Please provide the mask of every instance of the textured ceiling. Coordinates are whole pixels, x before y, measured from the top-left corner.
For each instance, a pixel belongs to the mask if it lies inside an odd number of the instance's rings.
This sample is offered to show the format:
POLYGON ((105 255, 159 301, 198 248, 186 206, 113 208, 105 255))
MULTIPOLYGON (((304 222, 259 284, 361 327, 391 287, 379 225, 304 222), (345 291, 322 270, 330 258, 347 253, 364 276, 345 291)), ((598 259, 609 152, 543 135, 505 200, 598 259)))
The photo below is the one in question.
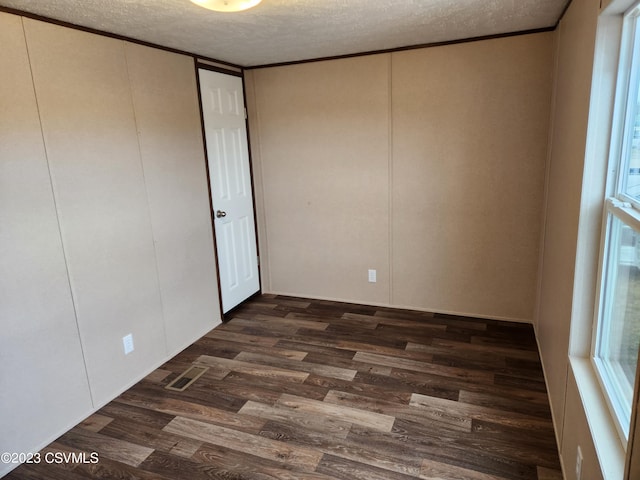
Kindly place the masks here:
POLYGON ((267 0, 250 10, 238 13, 218 13, 203 9, 186 0, 0 0, 0 5, 89 28, 105 31, 244 66, 253 66, 389 49, 422 44, 550 27, 555 25, 568 0, 267 0))

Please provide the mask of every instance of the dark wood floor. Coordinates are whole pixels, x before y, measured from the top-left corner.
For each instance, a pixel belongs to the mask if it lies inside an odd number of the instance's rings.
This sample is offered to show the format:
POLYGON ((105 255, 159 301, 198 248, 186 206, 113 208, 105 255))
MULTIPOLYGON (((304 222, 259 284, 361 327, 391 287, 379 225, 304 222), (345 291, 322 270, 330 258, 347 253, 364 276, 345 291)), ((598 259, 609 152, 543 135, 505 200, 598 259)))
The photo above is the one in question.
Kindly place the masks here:
POLYGON ((261 296, 234 311, 230 319, 41 452, 80 452, 98 452, 99 462, 23 465, 8 475, 7 479, 186 479, 310 479, 402 480, 415 478, 465 480, 512 479, 562 479, 546 391, 532 328, 528 325, 276 296, 261 296), (195 362, 211 368, 182 393, 163 388, 195 362))

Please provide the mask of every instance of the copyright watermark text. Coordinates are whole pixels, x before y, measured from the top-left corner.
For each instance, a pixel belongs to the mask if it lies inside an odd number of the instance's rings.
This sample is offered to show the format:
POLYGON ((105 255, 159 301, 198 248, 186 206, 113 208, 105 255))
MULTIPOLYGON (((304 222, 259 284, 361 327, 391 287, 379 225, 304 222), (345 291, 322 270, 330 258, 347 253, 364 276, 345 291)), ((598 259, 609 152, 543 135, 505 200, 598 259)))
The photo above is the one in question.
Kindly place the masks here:
POLYGON ((0 454, 0 463, 7 464, 20 464, 24 463, 31 464, 96 464, 99 462, 99 454, 96 452, 86 453, 88 452, 66 452, 58 451, 54 452, 50 451, 45 453, 17 452, 4 452, 0 454))

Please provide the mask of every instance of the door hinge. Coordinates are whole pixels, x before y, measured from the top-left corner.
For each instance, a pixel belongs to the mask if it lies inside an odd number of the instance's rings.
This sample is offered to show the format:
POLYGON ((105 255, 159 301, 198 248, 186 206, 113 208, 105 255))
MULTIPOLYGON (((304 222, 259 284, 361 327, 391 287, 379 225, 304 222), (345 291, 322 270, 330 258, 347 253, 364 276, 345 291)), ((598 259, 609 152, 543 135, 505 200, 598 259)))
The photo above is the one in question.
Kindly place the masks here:
POLYGON ((257 256, 257 265, 259 268, 260 264, 260 258, 261 257, 257 256))
POLYGON ((245 120, 249 119, 248 118, 248 112, 246 106, 244 109, 245 120))

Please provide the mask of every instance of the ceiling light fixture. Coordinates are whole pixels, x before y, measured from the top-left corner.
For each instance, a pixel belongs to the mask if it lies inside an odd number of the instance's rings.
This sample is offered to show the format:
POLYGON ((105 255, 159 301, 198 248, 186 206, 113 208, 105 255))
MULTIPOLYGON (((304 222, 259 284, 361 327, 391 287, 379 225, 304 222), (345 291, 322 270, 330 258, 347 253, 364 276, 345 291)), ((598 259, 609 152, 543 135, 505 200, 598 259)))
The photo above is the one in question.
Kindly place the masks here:
POLYGON ((223 12, 237 12, 249 9, 259 4, 262 0, 190 0, 195 4, 214 11, 223 12))

